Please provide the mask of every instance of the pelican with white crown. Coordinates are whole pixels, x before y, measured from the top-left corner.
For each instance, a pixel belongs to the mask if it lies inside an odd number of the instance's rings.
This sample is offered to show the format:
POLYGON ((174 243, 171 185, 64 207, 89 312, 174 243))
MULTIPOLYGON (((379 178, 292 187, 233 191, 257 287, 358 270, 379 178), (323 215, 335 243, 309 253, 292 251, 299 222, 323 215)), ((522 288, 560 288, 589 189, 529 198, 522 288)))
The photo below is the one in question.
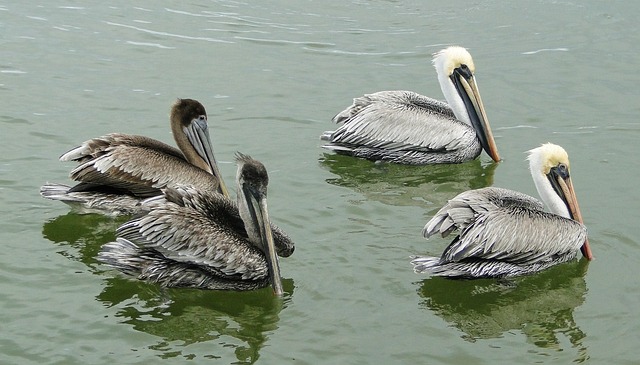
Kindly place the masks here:
POLYGON ((324 132, 320 138, 329 142, 324 148, 340 153, 370 160, 415 165, 460 163, 474 159, 480 155, 483 148, 495 162, 501 161, 480 95, 475 76, 475 67, 472 57, 465 48, 452 46, 434 54, 433 63, 437 72, 439 83, 447 103, 430 98, 411 91, 383 91, 355 98, 352 105, 332 118, 335 123, 341 124, 337 130, 324 132))
POLYGON ((97 259, 139 280, 157 283, 166 287, 183 287, 220 290, 251 290, 272 285, 275 295, 283 295, 278 256, 287 257, 294 252, 294 244, 284 232, 270 223, 266 202, 268 177, 264 164, 245 155, 237 154, 237 204, 215 191, 198 190, 188 186, 164 189, 164 196, 150 198, 141 203, 149 208, 144 210, 144 214, 129 221, 118 228, 116 241, 104 244, 97 259))
POLYGON ((457 230, 458 234, 440 257, 411 257, 415 272, 455 278, 466 278, 511 277, 534 273, 575 258, 579 249, 588 261, 593 258, 587 237, 587 229, 584 224, 570 175, 568 154, 562 147, 549 143, 529 151, 528 158, 532 177, 538 193, 550 212, 544 211, 542 202, 528 195, 507 189, 491 187, 463 192, 452 199, 426 224, 422 232, 425 238, 438 234, 444 237, 457 230))
POLYGON ((218 167, 214 154, 208 130, 207 115, 204 106, 198 101, 191 99, 178 99, 172 107, 170 119, 173 136, 180 150, 149 137, 119 133, 114 133, 88 140, 60 157, 60 161, 76 161, 80 164, 70 172, 70 178, 80 183, 72 187, 62 184, 48 183, 41 187, 40 193, 45 198, 62 201, 81 213, 103 213, 111 215, 130 214, 138 213, 140 206, 140 201, 149 197, 161 195, 161 188, 174 187, 179 184, 190 185, 203 190, 215 190, 224 195, 229 195, 218 167))

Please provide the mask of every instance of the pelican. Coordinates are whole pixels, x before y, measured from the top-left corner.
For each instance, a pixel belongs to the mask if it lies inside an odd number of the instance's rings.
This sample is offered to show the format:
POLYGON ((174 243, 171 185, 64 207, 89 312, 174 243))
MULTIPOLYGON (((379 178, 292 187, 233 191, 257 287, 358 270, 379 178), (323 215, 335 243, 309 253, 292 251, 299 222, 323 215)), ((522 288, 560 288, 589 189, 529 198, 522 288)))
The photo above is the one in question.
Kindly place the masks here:
POLYGON ((422 232, 425 239, 439 232, 444 238, 456 229, 460 232, 440 257, 413 257, 414 271, 439 276, 464 278, 509 277, 533 273, 576 258, 578 248, 589 261, 593 258, 587 237, 587 229, 584 225, 570 176, 568 155, 562 147, 548 143, 529 151, 530 171, 538 193, 551 212, 544 212, 542 202, 528 195, 507 189, 491 187, 463 192, 448 202, 425 226, 422 232))
POLYGON ((409 91, 383 91, 355 98, 352 105, 332 118, 335 123, 342 124, 337 130, 324 132, 321 138, 330 142, 322 147, 336 152, 372 160, 415 165, 457 163, 475 159, 483 148, 497 163, 500 159, 475 79, 475 68, 471 55, 463 47, 449 47, 435 54, 433 61, 442 91, 448 103, 446 103, 409 91))
POLYGON ((186 186, 164 189, 164 196, 147 199, 141 204, 150 206, 143 216, 131 220, 118 228, 116 241, 104 244, 97 258, 106 264, 138 279, 156 283, 166 287, 189 287, 203 289, 236 290, 250 290, 265 287, 271 284, 276 295, 283 295, 278 259, 276 255, 287 256, 293 253, 294 246, 286 234, 270 224, 266 202, 268 175, 264 165, 248 156, 237 153, 236 158, 238 166, 236 179, 237 187, 237 205, 223 195, 186 186))
POLYGON ((98 212, 115 215, 136 213, 140 208, 139 203, 142 199, 162 194, 160 189, 181 184, 191 185, 199 189, 210 190, 214 189, 228 197, 228 192, 220 173, 213 151, 208 131, 206 110, 202 104, 192 99, 178 99, 172 107, 170 118, 172 133, 180 150, 159 141, 143 136, 114 133, 88 140, 60 157, 60 161, 76 161, 80 163, 70 174, 70 178, 80 183, 72 187, 60 184, 47 183, 40 190, 41 195, 46 198, 63 201, 83 213, 98 212))

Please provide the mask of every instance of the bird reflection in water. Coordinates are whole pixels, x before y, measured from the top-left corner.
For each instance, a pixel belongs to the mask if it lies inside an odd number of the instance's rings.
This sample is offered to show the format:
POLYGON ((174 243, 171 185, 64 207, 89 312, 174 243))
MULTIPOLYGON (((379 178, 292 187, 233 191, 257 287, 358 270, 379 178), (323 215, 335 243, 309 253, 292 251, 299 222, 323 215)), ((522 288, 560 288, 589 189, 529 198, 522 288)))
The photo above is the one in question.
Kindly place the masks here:
POLYGON ((579 327, 573 316, 574 310, 583 304, 587 289, 584 277, 588 264, 587 259, 560 265, 535 275, 521 277, 501 282, 494 279, 462 280, 452 280, 439 277, 431 277, 420 282, 418 293, 421 299, 420 305, 432 311, 463 332, 463 338, 472 342, 503 337, 505 333, 516 330, 522 332, 530 343, 534 344, 538 349, 556 351, 565 351, 561 337, 565 337, 576 351, 575 362, 582 362, 588 359, 587 349, 583 341, 586 335, 579 327))
MULTIPOLYGON (((162 359, 179 357, 193 359, 200 357, 222 359, 229 363, 252 364, 258 360, 261 350, 267 343, 269 333, 277 330, 280 311, 287 307, 295 287, 292 279, 282 279, 285 297, 277 299, 269 288, 245 292, 221 291, 206 291, 191 289, 164 289, 155 285, 119 277, 105 278, 105 288, 96 297, 98 301, 110 308, 119 322, 132 326, 135 330, 159 337, 157 342, 147 347, 157 352, 162 359), (206 350, 197 344, 206 343, 206 350)), ((70 212, 43 223, 42 236, 60 246, 59 253, 67 258, 84 263, 89 272, 103 276, 106 270, 95 258, 101 246, 115 238, 115 229, 128 218, 116 219, 97 214, 78 214, 70 212)))
POLYGON ((460 164, 416 166, 410 166, 385 163, 376 163, 366 160, 353 158, 349 156, 325 153, 320 160, 320 165, 338 177, 327 179, 329 184, 350 188, 364 195, 369 199, 393 206, 419 206, 428 209, 434 209, 434 212, 454 194, 467 190, 491 186, 493 182, 494 173, 498 164, 482 162, 478 159, 460 164))
POLYGON ((117 227, 126 221, 127 217, 113 218, 97 214, 80 214, 73 212, 68 213, 51 219, 45 222, 42 229, 42 234, 44 238, 59 245, 63 248, 59 253, 64 256, 73 260, 82 262, 91 268, 99 262, 95 259, 102 243, 115 239, 115 231, 117 227))
POLYGON ((246 292, 224 291, 205 291, 194 289, 162 289, 156 285, 119 278, 107 279, 107 285, 97 299, 109 307, 117 307, 115 315, 121 322, 130 325, 136 330, 159 337, 158 342, 148 347, 160 353, 162 358, 179 358, 194 359, 198 357, 224 359, 231 363, 254 364, 259 358, 261 349, 267 344, 269 332, 277 331, 280 311, 289 304, 294 287, 292 279, 283 279, 285 294, 284 298, 276 298, 270 289, 246 292), (197 344, 207 343, 205 349, 197 344), (231 362, 230 356, 236 357, 231 362))

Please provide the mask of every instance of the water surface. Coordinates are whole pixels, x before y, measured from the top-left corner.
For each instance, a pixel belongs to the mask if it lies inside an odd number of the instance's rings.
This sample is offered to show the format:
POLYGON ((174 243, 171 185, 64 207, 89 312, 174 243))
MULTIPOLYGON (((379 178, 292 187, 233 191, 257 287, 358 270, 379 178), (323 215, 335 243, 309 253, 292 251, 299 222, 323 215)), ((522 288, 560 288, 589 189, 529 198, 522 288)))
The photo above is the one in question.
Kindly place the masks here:
POLYGON ((391 364, 638 363, 637 334, 640 330, 639 247, 635 237, 638 218, 638 95, 635 68, 640 62, 637 17, 640 7, 635 2, 539 1, 521 3, 450 1, 330 1, 255 2, 222 1, 54 2, 0 3, 0 106, 0 239, 5 253, 0 258, 1 315, 0 362, 19 364, 92 364, 209 361, 216 363, 391 364), (294 256, 281 260, 286 297, 280 302, 267 289, 248 293, 167 290, 120 277, 94 260, 101 244, 114 239, 114 230, 123 220, 71 213, 65 205, 40 199, 37 188, 46 181, 66 183, 71 165, 57 161, 58 156, 86 139, 114 131, 143 134, 172 144, 167 111, 177 96, 199 99, 207 108, 215 148, 225 180, 234 181, 234 151, 250 154, 265 163, 270 173, 269 214, 298 243, 294 256), (452 281, 413 274, 408 256, 440 253, 448 241, 420 237, 422 226, 445 201, 463 190, 496 185, 536 195, 523 152, 547 141, 562 145, 570 153, 572 173, 596 261, 576 261, 506 285, 493 280, 452 281), (350 104, 353 97, 385 89, 407 89, 442 98, 430 60, 431 54, 450 44, 466 46, 474 57, 479 85, 503 161, 494 165, 484 153, 479 160, 456 166, 414 167, 375 164, 334 155, 320 148, 319 134, 333 128, 331 117, 350 104))

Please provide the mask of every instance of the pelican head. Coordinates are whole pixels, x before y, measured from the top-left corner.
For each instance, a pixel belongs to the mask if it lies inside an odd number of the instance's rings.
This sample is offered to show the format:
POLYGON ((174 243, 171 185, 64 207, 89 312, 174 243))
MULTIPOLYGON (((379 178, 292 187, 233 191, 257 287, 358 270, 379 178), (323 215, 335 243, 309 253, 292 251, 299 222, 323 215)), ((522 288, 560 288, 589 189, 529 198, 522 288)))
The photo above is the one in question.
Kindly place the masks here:
POLYGON ((218 167, 214 154, 211 141, 208 130, 207 115, 204 106, 196 100, 190 99, 178 99, 171 108, 171 126, 173 134, 177 144, 181 149, 189 161, 196 166, 210 173, 218 180, 219 192, 229 197, 229 194, 218 167))
POLYGON ((267 195, 268 175, 266 169, 262 163, 238 152, 236 155, 236 161, 238 165, 237 177, 238 195, 238 203, 240 215, 245 223, 245 227, 250 241, 257 247, 263 251, 269 268, 269 274, 274 292, 277 296, 281 296, 283 291, 278 259, 273 238, 269 219, 266 199, 267 195))
POLYGON ((458 46, 451 46, 434 54, 433 63, 438 75, 439 82, 443 93, 458 120, 465 122, 473 127, 483 148, 495 162, 501 161, 498 152, 480 95, 475 78, 475 67, 472 57, 466 49, 458 46))
MULTIPOLYGON (((541 198, 553 213, 579 222, 584 224, 570 175, 570 166, 568 154, 562 147, 551 143, 547 143, 529 151, 528 159, 530 163, 530 170, 539 194, 541 198)), ((587 238, 581 248, 582 255, 589 260, 593 259, 588 240, 587 238)))

